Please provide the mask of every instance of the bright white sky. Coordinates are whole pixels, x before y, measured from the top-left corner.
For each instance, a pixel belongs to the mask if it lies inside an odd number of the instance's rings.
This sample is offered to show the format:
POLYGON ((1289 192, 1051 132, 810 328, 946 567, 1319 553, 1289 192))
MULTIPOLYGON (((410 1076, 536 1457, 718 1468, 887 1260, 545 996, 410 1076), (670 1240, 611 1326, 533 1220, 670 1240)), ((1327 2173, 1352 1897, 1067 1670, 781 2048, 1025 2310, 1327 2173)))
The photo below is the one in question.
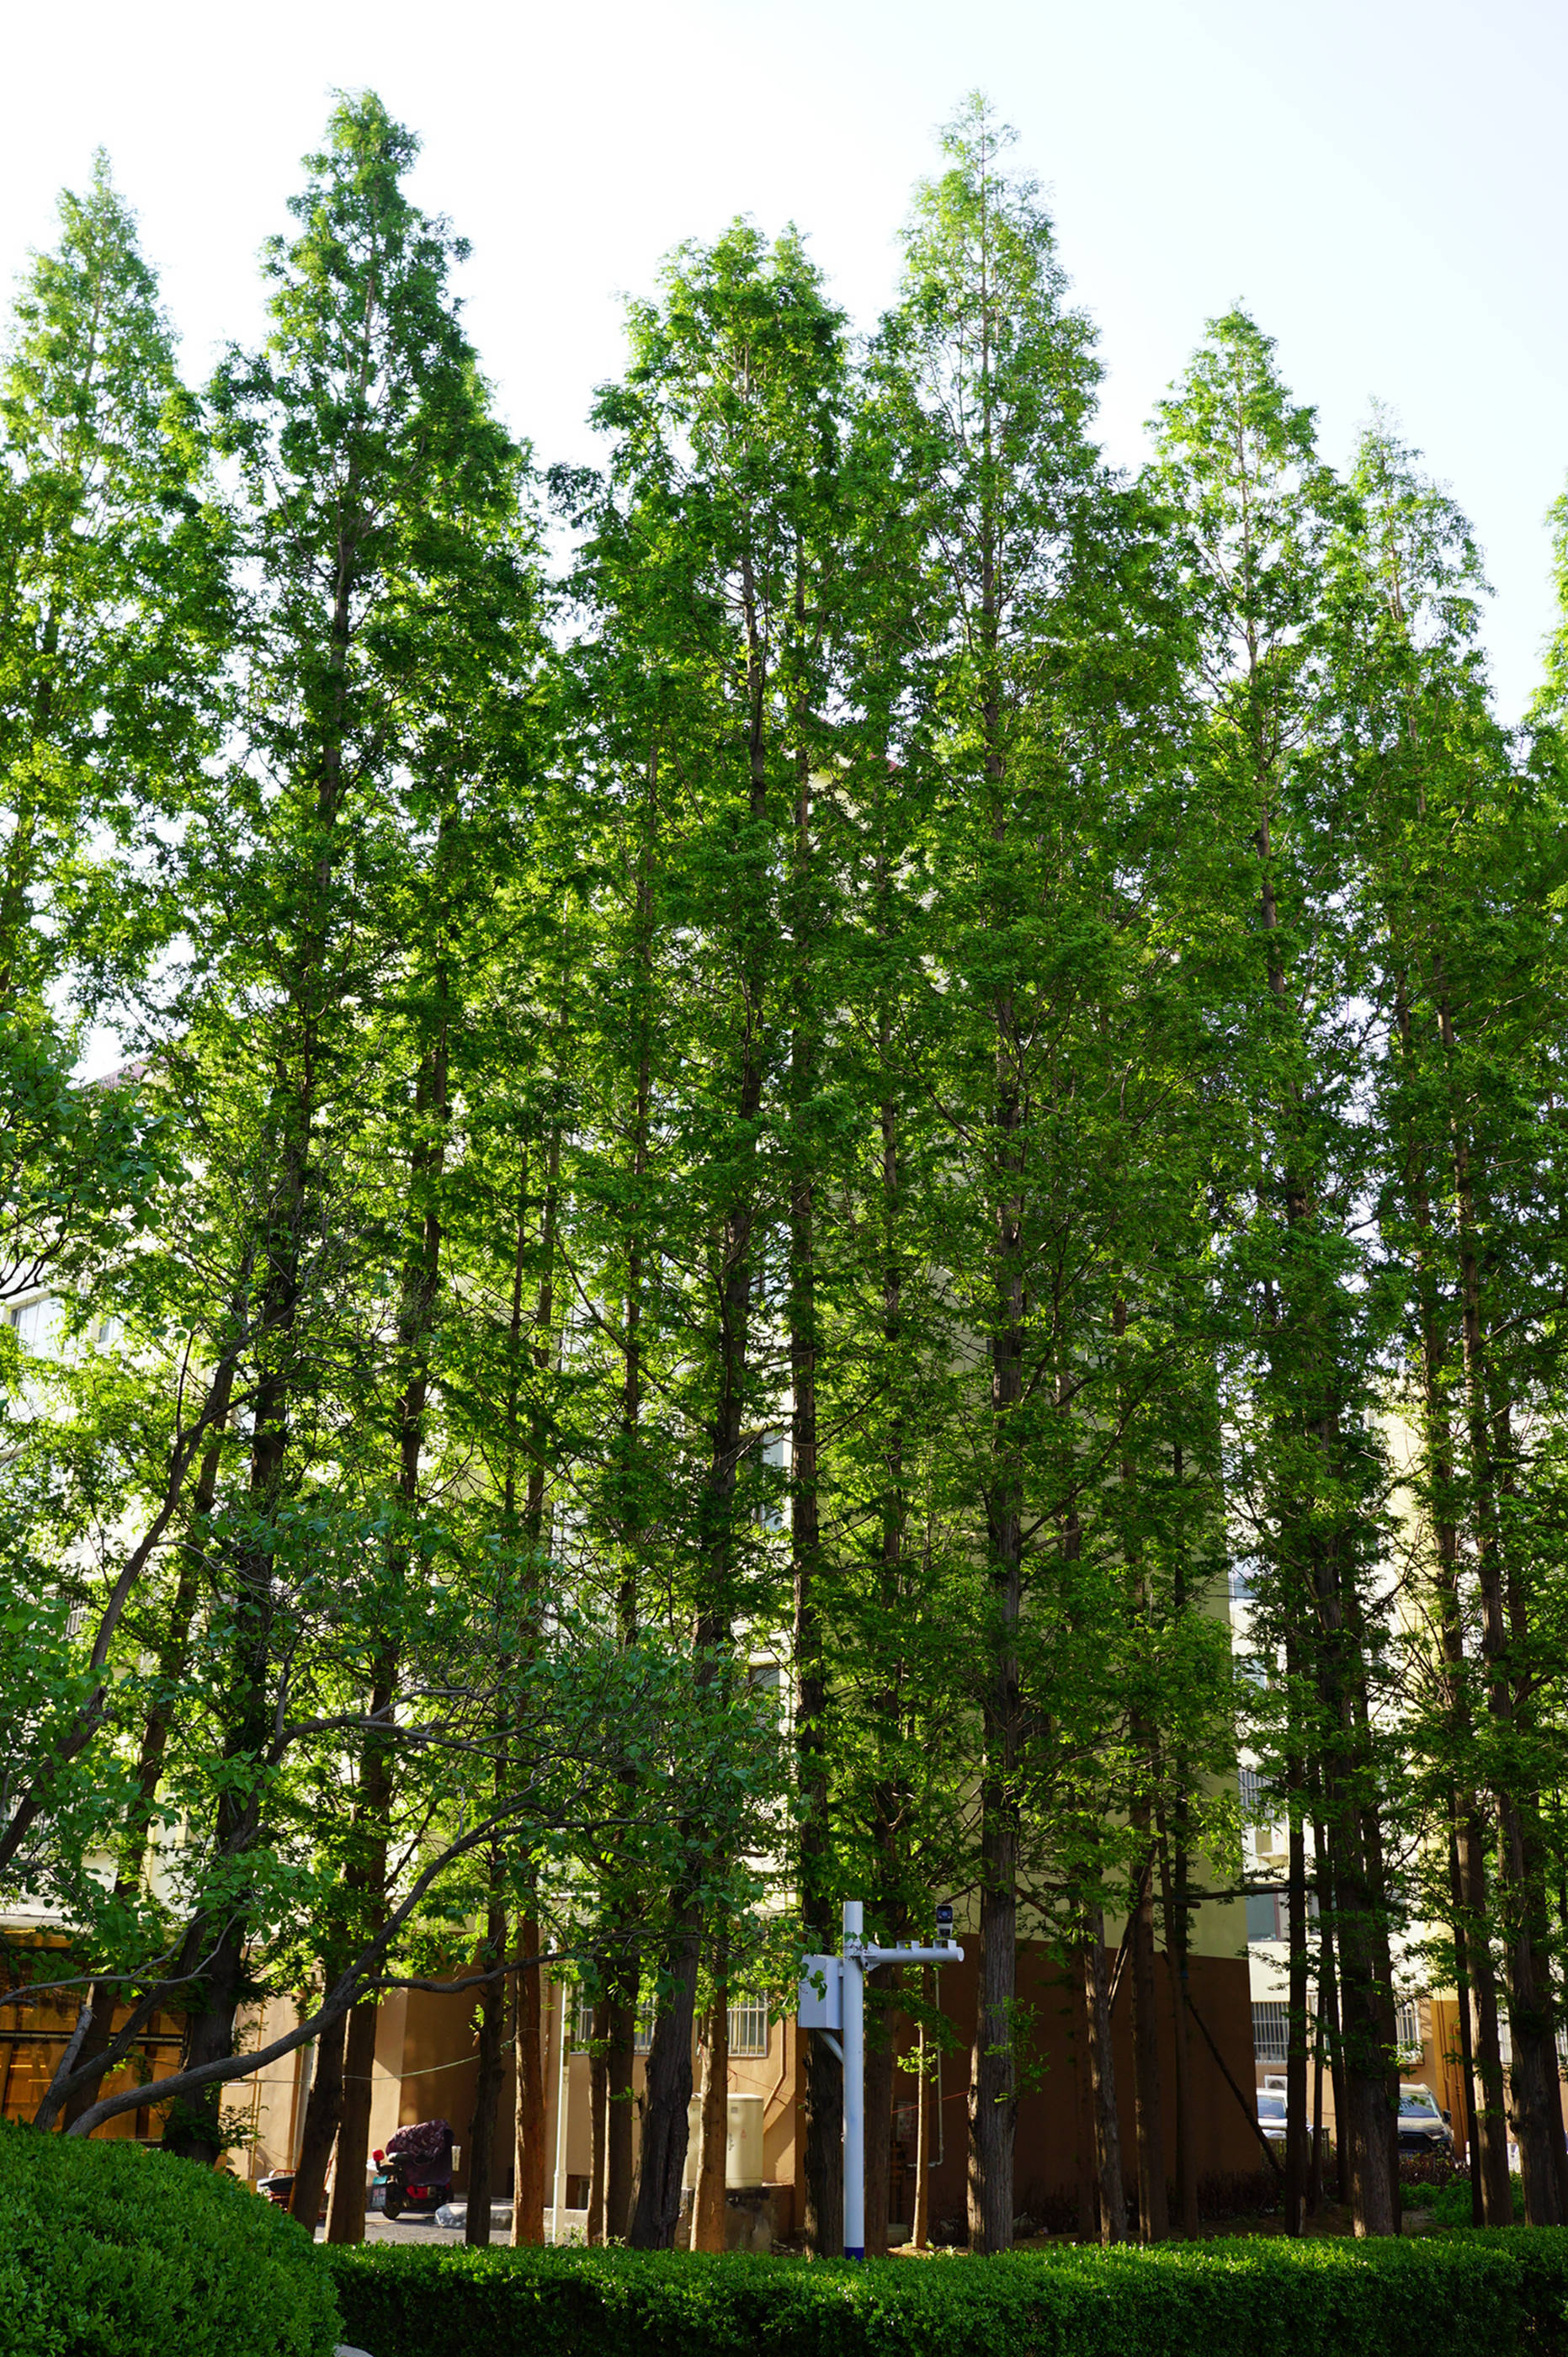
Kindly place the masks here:
POLYGON ((1112 456, 1134 463, 1149 410, 1213 315, 1242 298, 1273 336, 1297 395, 1318 405, 1326 455, 1340 460, 1376 395, 1476 520, 1498 595, 1489 632, 1503 712, 1521 710, 1553 612, 1544 511, 1568 478, 1568 316, 1563 304, 1568 11, 1556 0, 273 0, 250 8, 188 0, 83 0, 52 10, 12 1, 0 11, 5 105, 0 156, 0 278, 51 235, 54 190, 81 180, 100 142, 134 206, 196 375, 228 339, 259 332, 255 252, 299 181, 298 156, 319 139, 332 87, 371 86, 425 141, 414 191, 472 239, 467 320, 509 418, 545 459, 589 455, 583 420, 591 386, 618 368, 621 295, 649 288, 664 251, 746 211, 768 230, 796 220, 854 317, 868 325, 892 291, 896 232, 912 181, 933 165, 932 128, 981 85, 1022 134, 1018 156, 1047 185, 1075 290, 1100 323, 1109 371, 1103 425, 1112 456))

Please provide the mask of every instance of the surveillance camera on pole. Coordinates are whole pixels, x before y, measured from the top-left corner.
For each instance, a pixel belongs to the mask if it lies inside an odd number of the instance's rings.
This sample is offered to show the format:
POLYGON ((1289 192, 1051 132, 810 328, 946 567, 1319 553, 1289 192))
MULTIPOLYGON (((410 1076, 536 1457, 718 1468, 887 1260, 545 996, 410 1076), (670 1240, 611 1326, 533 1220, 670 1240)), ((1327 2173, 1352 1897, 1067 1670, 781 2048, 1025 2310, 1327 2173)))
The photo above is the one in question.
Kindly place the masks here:
POLYGON ((843 1911, 843 1954, 807 1955, 799 1986, 798 2018, 800 2028, 817 2029, 839 2058, 843 2069, 843 2244, 845 2258, 865 2260, 865 2061, 864 2030, 865 1974, 879 1964, 961 1964, 965 1952, 952 1942, 953 1909, 945 1901, 936 1909, 937 1944, 928 1947, 907 1943, 883 1948, 865 1941, 863 1901, 845 1900, 843 1911))

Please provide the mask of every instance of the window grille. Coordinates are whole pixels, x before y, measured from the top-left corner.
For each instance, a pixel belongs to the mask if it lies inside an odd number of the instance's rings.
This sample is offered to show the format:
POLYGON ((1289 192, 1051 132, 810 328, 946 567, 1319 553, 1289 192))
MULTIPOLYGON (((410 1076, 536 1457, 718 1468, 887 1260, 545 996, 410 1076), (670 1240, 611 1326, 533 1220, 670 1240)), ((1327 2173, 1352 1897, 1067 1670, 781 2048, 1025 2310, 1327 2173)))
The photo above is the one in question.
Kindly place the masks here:
POLYGON ((1399 2002, 1396 2011, 1396 2042, 1401 2053, 1418 2052, 1422 2044, 1417 2004, 1412 1998, 1399 2002))
POLYGON ((1253 1768, 1243 1766, 1239 1770, 1240 1803, 1243 1813, 1250 1819, 1256 1818, 1262 1803, 1263 1789, 1259 1771, 1253 1768))
MULTIPOLYGON (((571 2036, 574 2045, 584 2049, 590 2043, 594 2035, 593 2020, 595 2003, 579 1989, 575 1998, 571 2036)), ((654 2007, 650 2003, 639 2007, 634 2019, 633 2050, 636 2054, 646 2055, 650 2047, 654 2023, 654 2007)))
POLYGON ((1252 2007, 1255 2060, 1267 2065, 1283 2063, 1288 2061, 1288 2007, 1283 2001, 1254 2001, 1252 2007))
POLYGON ((728 2023, 729 2047, 731 2055, 740 2057, 765 2057, 769 2050, 768 2004, 766 1995, 745 1996, 729 2009, 728 2023))

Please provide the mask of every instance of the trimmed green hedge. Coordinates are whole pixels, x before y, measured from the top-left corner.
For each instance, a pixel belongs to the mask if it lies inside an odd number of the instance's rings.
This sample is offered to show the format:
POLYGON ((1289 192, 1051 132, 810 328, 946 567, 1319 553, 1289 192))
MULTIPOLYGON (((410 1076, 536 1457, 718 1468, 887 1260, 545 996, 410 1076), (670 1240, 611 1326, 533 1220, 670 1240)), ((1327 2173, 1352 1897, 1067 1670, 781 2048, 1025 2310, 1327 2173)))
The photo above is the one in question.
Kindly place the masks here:
POLYGON ((328 2357, 341 2335, 329 2274, 303 2229, 248 2189, 197 2165, 124 2142, 86 2141, 0 2124, 0 2357, 328 2357))
POLYGON ((1374 2244, 1236 2238, 1150 2251, 1074 2248, 983 2261, 954 2257, 851 2265, 755 2257, 544 2250, 491 2252, 385 2245, 328 2253, 349 2340, 376 2357, 1257 2357, 1262 2349, 1311 2357, 1568 2357, 1568 2230, 1513 2231, 1374 2244))

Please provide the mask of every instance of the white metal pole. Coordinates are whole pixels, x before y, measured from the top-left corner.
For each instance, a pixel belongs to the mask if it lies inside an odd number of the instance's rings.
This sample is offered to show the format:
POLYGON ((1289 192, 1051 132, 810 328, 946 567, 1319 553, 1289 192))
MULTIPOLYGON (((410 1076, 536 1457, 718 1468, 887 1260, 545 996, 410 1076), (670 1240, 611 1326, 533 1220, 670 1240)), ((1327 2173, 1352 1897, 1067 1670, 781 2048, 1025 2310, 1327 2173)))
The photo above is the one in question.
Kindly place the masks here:
POLYGON ((863 1902, 845 1900, 843 1910, 843 2245, 845 2258, 865 2260, 864 1972, 860 1951, 864 1934, 863 1902))
POLYGON ((553 2244, 561 2243, 561 2207, 562 2174, 565 2139, 566 2114, 570 2084, 567 2071, 567 1993, 569 1985, 563 1981, 557 1983, 558 2039, 557 2110, 553 2201, 553 2244))

